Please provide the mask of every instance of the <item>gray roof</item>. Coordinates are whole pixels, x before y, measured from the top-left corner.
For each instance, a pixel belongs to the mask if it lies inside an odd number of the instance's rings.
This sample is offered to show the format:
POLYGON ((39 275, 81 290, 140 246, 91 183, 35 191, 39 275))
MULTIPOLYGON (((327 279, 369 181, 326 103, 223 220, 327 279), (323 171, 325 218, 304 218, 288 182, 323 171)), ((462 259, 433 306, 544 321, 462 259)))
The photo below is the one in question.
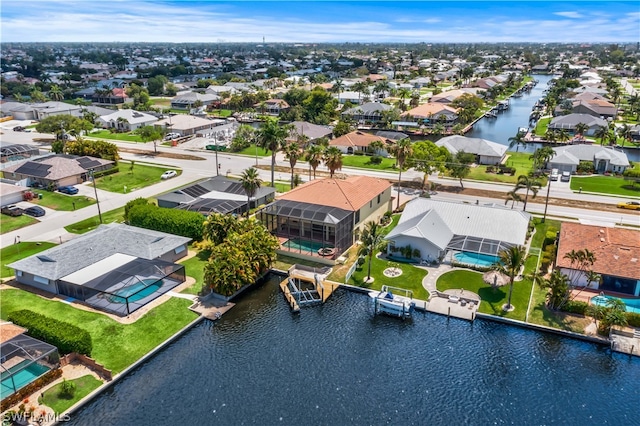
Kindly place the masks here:
POLYGON ((52 280, 57 280, 115 254, 119 253, 151 260, 159 257, 168 252, 188 243, 192 239, 161 232, 120 224, 115 223, 107 225, 101 225, 95 230, 75 238, 65 243, 13 263, 8 266, 14 269, 32 274, 52 280))
MULTIPOLYGON (((217 176, 191 184, 168 193, 155 197, 160 200, 183 203, 192 203, 199 199, 238 200, 242 200, 246 203, 247 197, 246 193, 240 181, 226 178, 225 176, 217 176)), ((261 186, 256 192, 252 200, 258 199, 275 193, 274 187, 261 186)))
POLYGON ((505 145, 479 138, 473 138, 457 135, 451 135, 443 138, 437 141, 435 145, 445 147, 449 152, 455 155, 458 152, 463 151, 467 153, 471 153, 482 156, 495 157, 502 157, 509 148, 505 145))
POLYGON ((617 151, 611 148, 598 145, 591 145, 581 144, 579 145, 572 145, 553 148, 556 153, 554 157, 548 162, 558 164, 570 164, 577 165, 581 161, 593 161, 599 159, 607 159, 611 165, 628 167, 630 164, 627 155, 623 152, 617 151))
POLYGON ((294 121, 290 124, 295 128, 292 132, 298 135, 303 135, 309 138, 309 140, 314 140, 323 137, 329 137, 332 133, 332 129, 326 126, 317 125, 315 124, 303 121, 294 121))
POLYGON ((399 234, 414 236, 422 235, 441 248, 446 235, 462 235, 501 241, 512 244, 521 245, 525 244, 529 218, 529 214, 516 210, 500 207, 439 201, 423 198, 416 198, 407 204, 396 228, 389 233, 387 239, 399 234), (400 231, 396 231, 399 227, 400 231))
POLYGON ((398 141, 410 137, 406 134, 401 132, 393 131, 388 131, 383 130, 375 132, 375 136, 379 136, 385 139, 388 139, 398 141))
POLYGON ((354 107, 342 112, 342 114, 351 115, 369 114, 392 110, 394 107, 390 105, 382 103, 376 102, 368 102, 361 105, 354 107))
POLYGON ((172 104, 191 104, 197 102, 195 101, 200 101, 204 103, 220 100, 219 96, 215 94, 202 94, 194 92, 190 92, 174 97, 171 101, 172 104))
POLYGON ((568 115, 560 116, 556 117, 552 119, 548 127, 551 128, 563 129, 575 127, 578 123, 582 123, 586 125, 590 128, 600 126, 607 126, 607 121, 598 117, 593 116, 588 114, 581 114, 573 113, 568 115))

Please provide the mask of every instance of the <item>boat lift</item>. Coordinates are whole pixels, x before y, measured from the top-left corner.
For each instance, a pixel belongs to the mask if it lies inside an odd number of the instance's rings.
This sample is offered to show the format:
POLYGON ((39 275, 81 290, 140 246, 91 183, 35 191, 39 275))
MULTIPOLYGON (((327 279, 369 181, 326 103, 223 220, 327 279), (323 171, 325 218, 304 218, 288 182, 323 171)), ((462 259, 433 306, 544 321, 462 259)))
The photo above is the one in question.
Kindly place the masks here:
POLYGON ((415 304, 412 291, 395 287, 387 286, 382 286, 382 287, 380 292, 373 291, 368 294, 372 300, 375 314, 383 314, 403 318, 410 318, 415 308, 415 304))

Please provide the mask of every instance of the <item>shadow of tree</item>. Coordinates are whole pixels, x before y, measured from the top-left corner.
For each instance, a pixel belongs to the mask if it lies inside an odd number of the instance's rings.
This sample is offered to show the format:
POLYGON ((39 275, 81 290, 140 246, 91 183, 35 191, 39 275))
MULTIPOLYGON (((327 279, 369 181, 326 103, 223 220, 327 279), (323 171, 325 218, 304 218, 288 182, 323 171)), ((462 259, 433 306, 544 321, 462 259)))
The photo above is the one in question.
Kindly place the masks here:
POLYGON ((493 312, 493 314, 502 316, 507 313, 502 310, 502 306, 505 302, 503 301, 506 299, 507 293, 501 288, 486 287, 478 288, 478 294, 483 302, 485 302, 489 305, 493 312))

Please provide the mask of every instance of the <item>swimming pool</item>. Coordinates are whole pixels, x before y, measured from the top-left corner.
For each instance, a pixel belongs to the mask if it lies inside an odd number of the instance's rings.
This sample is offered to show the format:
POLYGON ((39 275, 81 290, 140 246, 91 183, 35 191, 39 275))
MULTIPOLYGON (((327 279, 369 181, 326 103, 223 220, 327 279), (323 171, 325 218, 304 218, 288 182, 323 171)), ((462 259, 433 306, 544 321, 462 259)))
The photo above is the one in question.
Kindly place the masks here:
POLYGON ((591 298, 591 303, 598 306, 606 306, 609 299, 620 299, 626 306, 626 311, 628 312, 640 314, 640 299, 633 299, 617 298, 612 296, 601 295, 595 296, 591 298))
MULTIPOLYGON (((308 240, 298 239, 290 239, 285 242, 282 245, 288 249, 301 252, 316 253, 322 248, 323 248, 323 244, 318 242, 308 240)), ((324 247, 331 247, 325 244, 324 247)))
POLYGON ((497 262, 499 258, 495 256, 477 253, 464 252, 461 252, 454 254, 454 260, 460 263, 469 265, 473 265, 483 267, 489 267, 497 262))
POLYGON ((163 281, 150 278, 148 279, 144 279, 130 286, 124 287, 116 291, 111 295, 109 296, 109 300, 114 303, 126 304, 128 297, 128 302, 136 302, 152 294, 163 286, 163 281))
POLYGON ((29 384, 48 371, 48 367, 38 364, 29 360, 24 360, 7 371, 0 374, 1 381, 0 398, 4 398, 25 386, 29 384), (18 372, 11 377, 11 373, 18 372))

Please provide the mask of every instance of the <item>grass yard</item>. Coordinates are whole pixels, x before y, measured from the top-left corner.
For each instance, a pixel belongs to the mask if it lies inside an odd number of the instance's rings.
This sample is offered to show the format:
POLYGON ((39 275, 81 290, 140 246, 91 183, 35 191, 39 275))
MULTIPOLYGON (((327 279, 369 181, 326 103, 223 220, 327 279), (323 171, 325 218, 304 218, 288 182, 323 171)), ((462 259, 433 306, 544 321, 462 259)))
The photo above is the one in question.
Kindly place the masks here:
POLYGON ((397 169, 394 168, 396 162, 394 158, 382 158, 382 162, 379 164, 374 164, 370 163, 372 156, 360 155, 343 155, 342 159, 343 167, 350 167, 368 169, 386 171, 390 171, 397 172, 397 169))
POLYGON ((42 194, 42 199, 35 198, 29 202, 55 210, 64 211, 71 211, 82 208, 96 203, 95 199, 88 197, 75 195, 77 196, 68 195, 58 192, 43 191, 39 194, 42 194))
POLYGON ((429 294, 422 284, 423 278, 427 275, 427 271, 411 264, 395 262, 372 257, 371 275, 374 279, 374 283, 363 283, 367 277, 368 269, 368 257, 361 268, 357 268, 347 284, 368 288, 376 290, 380 290, 383 285, 387 285, 401 288, 411 290, 415 299, 428 300, 429 294), (395 264, 403 271, 400 276, 391 278, 384 276, 383 271, 391 264, 395 264))
POLYGON ((254 144, 240 151, 234 152, 231 153, 237 154, 255 157, 256 155, 259 157, 267 157, 271 155, 271 151, 258 147, 254 144))
POLYGON ((633 186, 630 181, 626 181, 621 177, 597 175, 586 177, 574 176, 571 178, 570 187, 573 191, 579 191, 581 187, 583 192, 589 192, 623 196, 640 197, 640 185, 633 186))
POLYGON ((15 289, 0 290, 0 317, 6 320, 8 314, 14 310, 29 309, 44 315, 66 321, 88 331, 92 337, 93 345, 92 357, 97 361, 115 373, 120 372, 189 323, 196 319, 198 315, 187 309, 193 302, 185 299, 173 298, 153 309, 133 324, 121 324, 105 315, 78 309, 66 303, 46 299, 26 291, 15 289))
POLYGON ((549 124, 551 120, 551 117, 545 117, 537 121, 536 126, 534 132, 535 136, 543 137, 545 134, 547 130, 549 124))
POLYGON ((439 291, 443 291, 449 289, 465 289, 473 292, 479 295, 482 300, 479 308, 479 312, 524 321, 529 300, 532 284, 530 280, 517 281, 514 283, 511 303, 516 308, 511 312, 504 312, 501 307, 507 303, 509 288, 508 284, 493 290, 492 286, 484 282, 482 278, 482 273, 469 270, 456 270, 445 273, 438 278, 436 286, 439 291))
POLYGON ((38 220, 32 217, 25 214, 20 216, 14 217, 7 215, 2 214, 0 217, 0 234, 4 234, 33 224, 38 222, 38 220))
MULTIPOLYGON (((97 228, 100 224, 99 216, 95 216, 69 225, 64 228, 69 232, 77 234, 83 234, 97 228)), ((103 224, 116 223, 122 223, 124 220, 123 216, 124 214, 124 206, 107 212, 102 212, 103 224)))
POLYGON ((0 272, 0 278, 12 277, 14 273, 13 269, 6 267, 6 265, 40 252, 52 247, 56 245, 56 244, 48 242, 21 242, 6 247, 0 250, 0 263, 1 267, 0 272))
MULTIPOLYGON (((274 182, 276 192, 281 193, 285 193, 291 190, 291 185, 290 183, 276 182, 278 181, 274 182)), ((268 185, 271 182, 267 182, 267 187, 268 185)))
POLYGON ((165 166, 154 166, 146 164, 134 163, 133 171, 130 170, 131 163, 127 161, 120 161, 119 166, 120 172, 102 177, 96 179, 96 184, 99 189, 117 193, 125 193, 125 185, 127 189, 126 192, 130 192, 142 188, 161 182, 161 177, 162 173, 168 170, 176 170, 180 175, 182 170, 165 166))
POLYGON ((73 396, 61 395, 62 383, 59 383, 49 389, 38 399, 38 403, 46 405, 53 409, 56 414, 62 413, 68 409, 80 400, 104 383, 91 375, 87 375, 69 381, 75 383, 76 389, 73 396))
MULTIPOLYGON (((482 165, 472 168, 467 179, 495 182, 516 183, 519 175, 527 175, 533 169, 533 161, 530 159, 531 153, 509 151, 505 163, 506 166, 515 168, 517 172, 513 175, 508 175, 486 172, 487 166, 482 165)), ((541 178, 540 181, 543 186, 546 186, 546 178, 541 178)))
POLYGON ((114 133, 107 130, 100 130, 91 132, 88 136, 92 138, 114 140, 130 142, 143 142, 140 136, 136 134, 128 132, 129 133, 114 133))
POLYGON ((585 333, 585 327, 590 324, 591 319, 586 317, 560 312, 551 311, 545 305, 547 290, 541 288, 536 284, 533 291, 533 299, 531 309, 529 315, 528 322, 541 325, 579 333, 585 333))
POLYGON ((233 110, 223 109, 219 110, 215 110, 209 114, 212 116, 217 117, 219 117, 226 118, 231 116, 233 114, 233 110))
POLYGON ((185 266, 185 272, 187 276, 194 278, 196 282, 192 286, 185 289, 181 292, 184 293, 198 295, 203 287, 204 281, 204 267, 208 260, 208 253, 201 251, 196 255, 189 259, 178 262, 185 266))

